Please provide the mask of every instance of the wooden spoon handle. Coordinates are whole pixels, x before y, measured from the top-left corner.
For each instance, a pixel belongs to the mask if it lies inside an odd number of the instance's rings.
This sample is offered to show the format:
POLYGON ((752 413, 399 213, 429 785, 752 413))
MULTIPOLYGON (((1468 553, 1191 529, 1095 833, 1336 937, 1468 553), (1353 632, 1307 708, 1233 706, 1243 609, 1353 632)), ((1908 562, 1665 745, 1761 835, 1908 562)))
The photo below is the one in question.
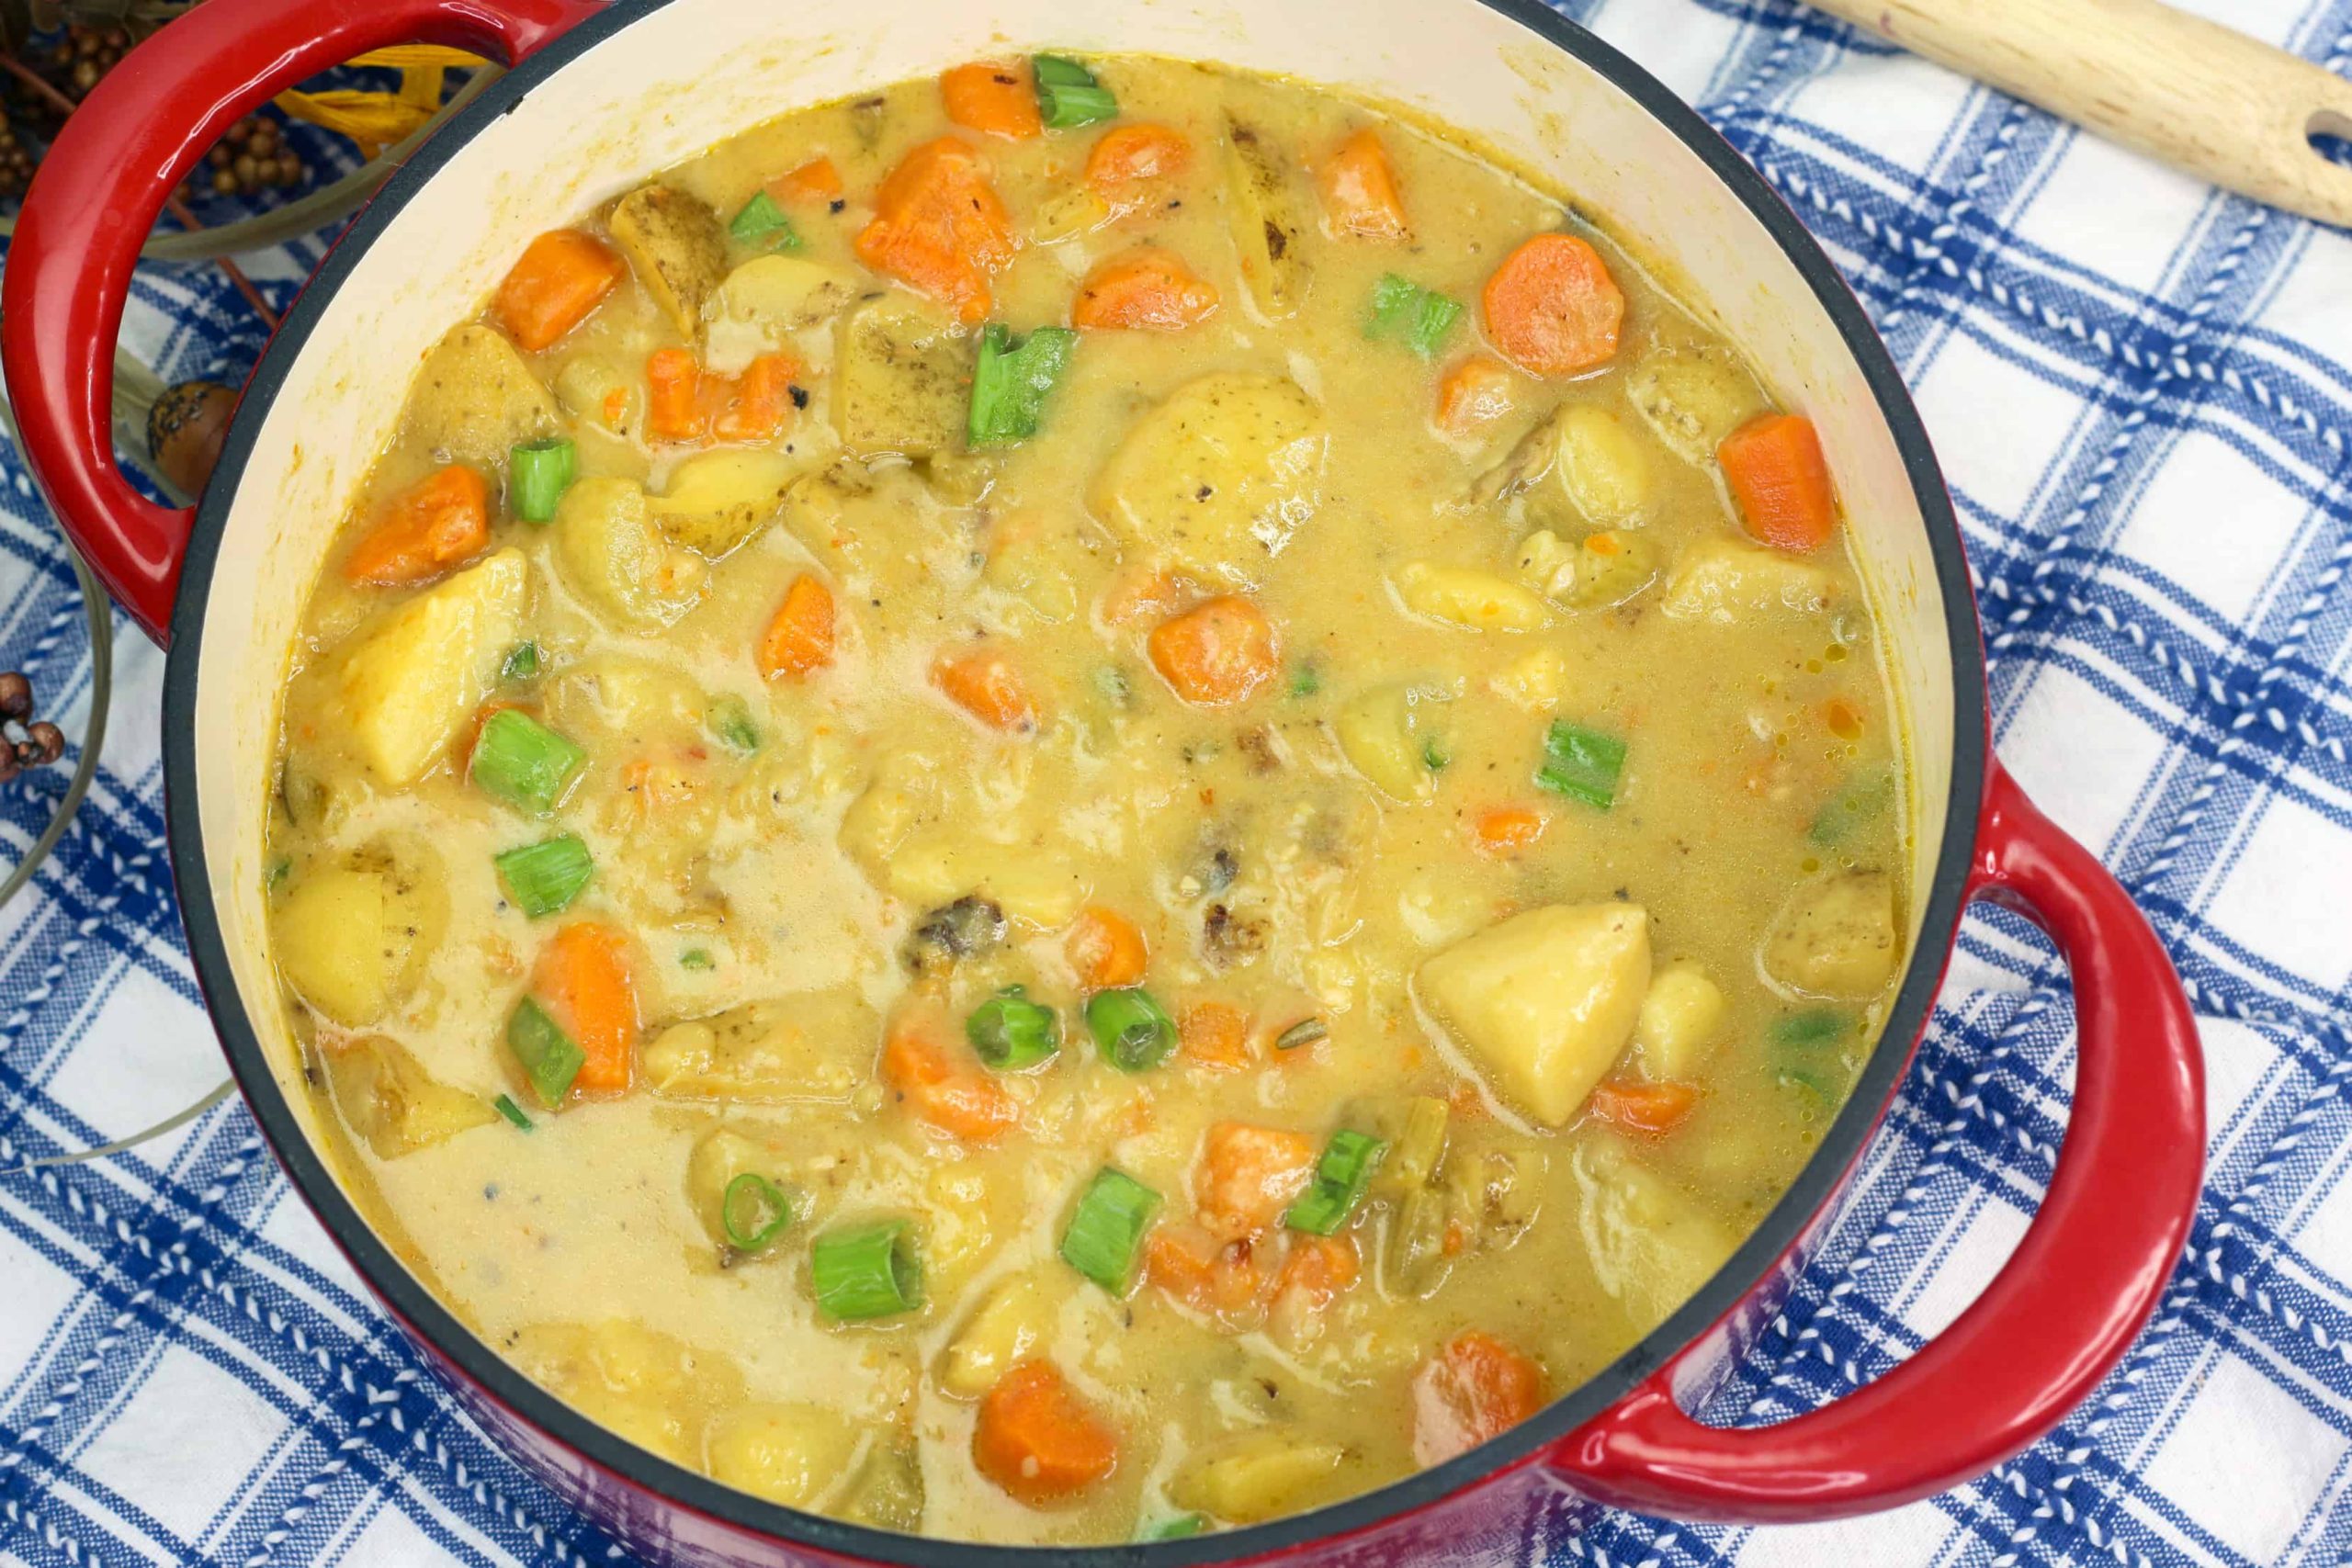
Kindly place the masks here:
POLYGON ((2331 163, 2310 144, 2312 132, 2352 137, 2352 84, 2279 49, 2154 0, 1810 0, 1819 8, 2206 181, 2274 206, 2337 225, 2352 225, 2352 169, 2331 163))

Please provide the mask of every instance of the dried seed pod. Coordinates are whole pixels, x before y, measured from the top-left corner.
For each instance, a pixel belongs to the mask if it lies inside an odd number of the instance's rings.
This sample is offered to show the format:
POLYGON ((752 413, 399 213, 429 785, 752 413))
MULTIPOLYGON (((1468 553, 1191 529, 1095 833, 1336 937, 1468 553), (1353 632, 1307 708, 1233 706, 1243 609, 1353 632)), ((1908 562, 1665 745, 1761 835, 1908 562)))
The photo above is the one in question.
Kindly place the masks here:
POLYGON ((0 719, 21 721, 29 719, 33 711, 33 691, 28 678, 17 671, 0 672, 0 719))
POLYGON ((65 741, 62 730, 53 723, 42 719, 28 726, 27 739, 17 749, 19 759, 28 765, 44 765, 56 761, 63 753, 65 741))
POLYGON ((150 411, 146 431, 149 451, 161 473, 187 495, 200 494, 209 480, 238 400, 229 387, 209 380, 189 380, 167 388, 150 411))

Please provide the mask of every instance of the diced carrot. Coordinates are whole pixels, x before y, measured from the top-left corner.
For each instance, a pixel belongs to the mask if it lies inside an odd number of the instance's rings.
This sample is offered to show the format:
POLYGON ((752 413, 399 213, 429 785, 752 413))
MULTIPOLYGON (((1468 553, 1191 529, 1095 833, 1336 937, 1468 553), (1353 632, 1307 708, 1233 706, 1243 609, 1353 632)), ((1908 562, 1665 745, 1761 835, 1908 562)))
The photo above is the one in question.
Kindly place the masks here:
POLYGON ((1697 1101, 1697 1090, 1690 1084, 1676 1081, 1654 1082, 1623 1078, 1605 1080, 1593 1089, 1587 1102, 1594 1115, 1629 1131, 1655 1137, 1671 1132, 1689 1117, 1697 1101))
POLYGON ((1329 229, 1333 235, 1394 241, 1409 237, 1409 225, 1393 166, 1379 138, 1368 128, 1352 133, 1318 170, 1317 181, 1329 229))
POLYGON ((1207 319, 1218 309, 1219 292, 1172 253, 1158 246, 1140 246, 1099 263, 1082 282, 1071 310, 1071 324, 1084 329, 1179 332, 1207 319))
POLYGON ((621 281, 627 265, 603 241, 579 230, 556 230, 536 237, 503 281, 493 300, 493 312, 510 337, 527 352, 548 349, 587 318, 621 281))
POLYGON ((1147 204, 1151 198, 1148 186, 1180 175, 1189 166, 1192 154, 1191 142, 1181 131, 1154 122, 1119 125, 1105 132, 1091 149, 1083 170, 1087 186, 1114 210, 1125 211, 1147 204))
POLYGON ((1512 378, 1509 368, 1495 356, 1481 354, 1469 356, 1448 371, 1440 382, 1434 422, 1440 429, 1453 434, 1466 434, 1509 412, 1512 405, 1512 378))
POLYGON ((1178 1020, 1180 1050, 1187 1060, 1221 1071, 1240 1070, 1250 1066, 1253 1059, 1248 1014, 1229 1004, 1210 999, 1186 1007, 1178 1020))
POLYGON ((647 434, 660 441, 695 441, 706 434, 706 412, 701 400, 701 371, 695 356, 688 349, 667 347, 654 351, 647 359, 645 369, 648 385, 647 434))
POLYGON ((1012 64, 973 62, 950 69, 940 77, 941 98, 948 119, 966 129, 1011 140, 1022 140, 1040 135, 1043 128, 1035 85, 1026 61, 1012 64))
POLYGON ((1799 415, 1775 414, 1756 419, 1726 438, 1718 448, 1718 461, 1738 505, 1747 531, 1761 543, 1792 552, 1811 551, 1828 542, 1838 525, 1835 494, 1817 433, 1810 421, 1799 415))
POLYGON ((1550 820, 1540 809, 1524 806, 1509 806, 1487 808, 1475 818, 1473 835, 1475 847, 1489 855, 1507 856, 1532 846, 1540 840, 1550 820))
POLYGON ((1237 594, 1214 598, 1161 624, 1150 635, 1147 643, 1151 661, 1173 691, 1186 702, 1206 706, 1226 706, 1246 700, 1274 674, 1279 658, 1275 629, 1253 601, 1237 594))
POLYGON ((1038 706, 1016 664, 1000 649, 984 648, 953 659, 944 659, 934 667, 933 681, 949 699, 983 724, 1001 730, 1030 731, 1038 726, 1038 706))
POLYGON ((1319 1153, 1316 1140, 1304 1133, 1235 1122, 1220 1122, 1209 1127, 1194 1172, 1194 1191, 1198 1219, 1214 1235, 1227 1241, 1256 1236, 1273 1227, 1285 1209, 1306 1187, 1319 1153))
POLYGON ((698 748, 684 751, 665 745, 628 763, 622 771, 623 788, 633 799, 641 815, 650 820, 660 820, 690 805, 701 789, 701 763, 707 755, 698 748))
POLYGON ((1091 907, 1080 912, 1066 939, 1066 952, 1087 990, 1101 990, 1132 986, 1143 979, 1148 964, 1148 946, 1142 931, 1124 916, 1107 908, 1091 907))
POLYGON ((765 188, 773 199, 786 205, 813 205, 828 203, 842 197, 845 188, 838 168, 830 157, 820 155, 769 182, 765 188))
POLYGON ((763 677, 803 677, 831 663, 835 646, 835 604, 831 592, 813 576, 804 573, 794 580, 764 632, 754 661, 763 677))
POLYGON ((1001 1086, 975 1065, 965 1065, 949 1052, 944 1010, 934 1003, 916 1003, 900 1011, 887 1030, 880 1065, 882 1079, 918 1120, 967 1144, 988 1145, 999 1140, 1020 1123, 1019 1105, 1001 1086))
POLYGON ((986 320, 992 306, 991 276, 1012 260, 1015 243, 1010 220, 992 186, 979 151, 956 138, 943 137, 911 149, 876 191, 876 216, 856 237, 854 250, 861 262, 953 307, 964 322, 976 324, 986 320))
POLYGON ((799 368, 791 357, 778 354, 763 354, 754 357, 739 377, 723 381, 726 400, 711 419, 711 432, 721 440, 734 442, 766 442, 784 430, 792 411, 790 389, 799 368))
POLYGON ((1007 1493, 1025 1503, 1039 1504, 1068 1497, 1107 1478, 1117 1465, 1118 1437, 1069 1386, 1061 1372, 1048 1360, 1032 1359, 1012 1368, 981 1401, 970 1450, 976 1469, 1007 1493))
POLYGON ((563 926, 539 953, 529 990, 552 1020, 580 1047, 584 1058, 573 1086, 589 1094, 625 1093, 632 1082, 640 1024, 626 934, 611 926, 583 920, 563 926))
POLYGON ((343 564, 343 573, 350 582, 373 586, 410 585, 431 580, 483 548, 489 542, 488 488, 481 473, 464 465, 447 465, 396 497, 343 564))
POLYGON ((1570 377, 1606 363, 1616 352, 1626 301, 1594 247, 1576 236, 1555 232, 1537 235, 1521 243, 1491 275, 1482 293, 1488 338, 1506 358, 1531 374, 1542 377, 1570 377))
POLYGON ((1591 553, 1604 557, 1612 558, 1623 552, 1623 546, 1620 536, 1614 531, 1604 531, 1589 536, 1584 543, 1584 547, 1591 553))
POLYGON ((1502 1341, 1483 1332, 1470 1331, 1458 1336, 1419 1367, 1411 1382, 1414 1424, 1412 1446, 1416 1461, 1425 1467, 1440 1463, 1497 1436, 1537 1413, 1544 1404, 1544 1375, 1538 1364, 1502 1341))
POLYGON ((1192 1309, 1234 1327, 1247 1324, 1261 1307, 1272 1282, 1264 1265, 1266 1249, 1247 1239, 1226 1243, 1194 1222, 1154 1225, 1145 1244, 1145 1277, 1148 1282, 1192 1309))

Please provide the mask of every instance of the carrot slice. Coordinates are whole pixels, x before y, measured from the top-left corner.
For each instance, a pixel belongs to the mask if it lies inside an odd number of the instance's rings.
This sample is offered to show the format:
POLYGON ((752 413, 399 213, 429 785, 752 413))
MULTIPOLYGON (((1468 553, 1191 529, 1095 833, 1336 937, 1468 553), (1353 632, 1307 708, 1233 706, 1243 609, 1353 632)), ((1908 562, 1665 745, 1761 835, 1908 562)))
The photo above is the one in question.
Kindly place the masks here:
POLYGON ((1082 173, 1087 186, 1116 211, 1131 210, 1151 199, 1146 186, 1179 175, 1189 166, 1192 155, 1191 142, 1181 131, 1154 122, 1119 125, 1105 132, 1091 149, 1082 173))
POLYGON ((689 441, 700 439, 706 432, 706 412, 701 400, 701 373, 694 354, 683 348, 666 347, 650 354, 644 367, 648 384, 648 434, 657 440, 689 441))
POLYGON ((967 1144, 986 1145, 999 1141, 1020 1123, 1019 1106, 1001 1085, 976 1066, 961 1065, 944 1043, 946 1033, 944 1010, 934 1003, 912 1005, 893 1020, 887 1032, 879 1067, 884 1082, 918 1120, 967 1144))
POLYGON ((1264 1266, 1265 1249, 1247 1240, 1226 1243, 1198 1224, 1182 1223, 1154 1225, 1146 1241, 1144 1272, 1147 1281, 1191 1309, 1236 1327, 1247 1323, 1262 1303, 1272 1283, 1264 1266))
POLYGON ((721 440, 736 442, 766 442, 782 432, 791 413, 790 389, 799 368, 791 357, 778 354, 763 354, 754 357, 740 376, 729 380, 706 377, 705 380, 722 380, 725 400, 711 421, 712 433, 721 440))
POLYGON ((626 272, 626 263, 598 238, 579 230, 556 230, 535 238, 503 281, 493 300, 493 313, 508 334, 526 351, 536 352, 548 348, 585 320, 616 287, 626 272))
POLYGON ((1480 813, 1473 826, 1474 847, 1489 855, 1507 856, 1535 844, 1548 827, 1548 818, 1537 808, 1522 806, 1495 807, 1480 813))
POLYGON ((1252 1062, 1249 1017, 1233 1005, 1214 1000, 1200 1002, 1185 1009, 1178 1020, 1180 1050, 1188 1060, 1218 1071, 1241 1070, 1252 1062))
POLYGON ((971 1451, 975 1468, 1007 1493, 1026 1503, 1038 1504, 1067 1497, 1107 1478, 1117 1465, 1118 1437, 1076 1393, 1052 1362, 1030 1359, 1011 1369, 983 1398, 975 1426, 971 1451))
POLYGON ((1759 542, 1795 553, 1815 550, 1829 541, 1837 526, 1836 497, 1815 425, 1802 415, 1778 414, 1760 417, 1736 431, 1718 447, 1717 458, 1738 506, 1747 532, 1759 542))
POLYGON ((573 1086, 588 1093, 627 1092, 632 1080, 640 1025, 626 934, 611 926, 582 920, 561 928, 538 955, 530 991, 548 1015, 581 1049, 584 1059, 573 1086))
POLYGON ((1477 1330, 1460 1335, 1420 1366, 1411 1382, 1414 1420, 1412 1445, 1416 1461, 1427 1468, 1496 1437, 1538 1412, 1544 1404, 1544 1375, 1538 1364, 1499 1339, 1477 1330))
POLYGON ((426 581, 478 552, 489 543, 488 489, 482 475, 463 465, 448 465, 397 496, 342 565, 345 577, 353 583, 375 586, 399 586, 426 581))
POLYGON ((802 677, 832 663, 835 643, 835 602, 829 589, 813 576, 804 573, 794 580, 767 627, 757 650, 755 664, 763 677, 802 677))
POLYGON ((1272 1308, 1272 1326, 1278 1336, 1296 1344, 1319 1332, 1322 1313, 1361 1276, 1361 1259, 1354 1240, 1345 1234, 1326 1237, 1302 1233, 1291 1236, 1291 1246, 1277 1279, 1272 1308))
POLYGON ((1453 434, 1466 434, 1509 412, 1514 403, 1510 370, 1499 360, 1487 355, 1474 355, 1450 369, 1440 382, 1434 422, 1440 429, 1453 434))
POLYGON ((1691 1085, 1680 1082, 1648 1082, 1634 1079, 1610 1079, 1597 1085, 1587 1101, 1594 1115, 1634 1133, 1657 1137, 1672 1131, 1686 1120, 1697 1103, 1697 1091, 1691 1085))
POLYGON ((1159 625, 1148 638, 1148 654, 1155 667, 1182 699, 1203 706, 1223 706, 1245 701, 1273 675, 1279 660, 1277 639, 1272 625, 1251 600, 1236 594, 1212 599, 1159 625))
POLYGON ((1616 353, 1625 306, 1624 299, 1598 253, 1583 240, 1564 233, 1545 233, 1525 240, 1491 275, 1482 293, 1488 337, 1504 356, 1527 372, 1541 377, 1573 376, 1608 362, 1616 353))
POLYGON ((949 120, 967 129, 1011 140, 1022 140, 1040 135, 1043 128, 1035 85, 1026 61, 1012 65, 976 62, 952 68, 940 77, 941 98, 949 120))
POLYGON ((1081 328, 1179 332, 1215 314, 1219 305, 1219 292, 1172 253, 1156 246, 1140 246, 1101 263, 1085 278, 1071 310, 1071 323, 1081 328))
POLYGON ((1336 235, 1390 241, 1408 239, 1411 231, 1394 169, 1378 137, 1368 128, 1351 134, 1318 170, 1317 182, 1329 231, 1336 235))
POLYGON ((1135 985, 1142 979, 1148 965, 1148 946, 1142 931, 1125 917, 1106 908, 1092 907, 1081 911, 1066 940, 1066 952, 1087 990, 1102 990, 1135 985))
POLYGON ((964 322, 976 324, 986 320, 992 305, 991 276, 1010 263, 1016 248, 1010 220, 989 179, 979 150, 954 137, 943 137, 911 149, 876 191, 876 216, 859 233, 853 247, 861 262, 953 307, 964 322))
POLYGON ((844 185, 837 167, 830 157, 820 155, 770 182, 766 187, 771 197, 782 203, 805 205, 825 203, 840 198, 844 193, 844 185))
POLYGON ((1319 1153, 1316 1140, 1304 1133, 1235 1122, 1219 1122, 1209 1128, 1193 1175, 1198 1219, 1212 1233, 1226 1242, 1256 1236, 1273 1227, 1283 1213, 1307 1185, 1319 1153))
POLYGON ((1002 651, 982 649, 952 660, 944 660, 934 667, 933 681, 949 699, 984 724, 1001 730, 1034 731, 1038 723, 1038 706, 1017 666, 1002 651))

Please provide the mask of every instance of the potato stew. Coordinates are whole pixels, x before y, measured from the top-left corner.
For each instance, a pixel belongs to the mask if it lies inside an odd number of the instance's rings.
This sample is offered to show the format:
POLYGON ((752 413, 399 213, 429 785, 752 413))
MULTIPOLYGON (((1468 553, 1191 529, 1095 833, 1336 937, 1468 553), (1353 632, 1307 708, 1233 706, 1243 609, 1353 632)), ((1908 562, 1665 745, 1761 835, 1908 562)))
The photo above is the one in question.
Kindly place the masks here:
POLYGON ((659 1455, 775 1501, 892 1529, 1000 1542, 1110 1542, 1235 1528, 1369 1489, 1490 1438, 1618 1356, 1700 1286, 1793 1176, 1871 1050, 1904 949, 1899 746, 1875 637, 1813 428, 1590 216, 1422 124, 1340 96, 1185 62, 1041 55, 985 62, 770 122, 527 244, 485 308, 433 348, 316 587, 286 693, 267 898, 304 1073, 361 1200, 397 1250, 486 1339, 560 1397, 659 1455))

